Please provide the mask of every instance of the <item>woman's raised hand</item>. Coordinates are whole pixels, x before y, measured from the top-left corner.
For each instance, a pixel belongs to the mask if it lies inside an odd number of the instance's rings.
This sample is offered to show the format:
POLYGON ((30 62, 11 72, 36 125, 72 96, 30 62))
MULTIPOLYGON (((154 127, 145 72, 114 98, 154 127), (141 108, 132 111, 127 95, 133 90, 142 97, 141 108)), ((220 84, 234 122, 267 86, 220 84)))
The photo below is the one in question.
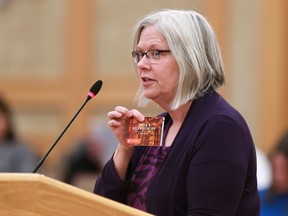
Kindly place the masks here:
POLYGON ((121 145, 126 145, 126 140, 128 133, 128 126, 130 118, 134 117, 135 118, 140 121, 142 121, 144 120, 144 116, 137 110, 135 109, 129 110, 126 108, 121 106, 117 106, 114 111, 110 111, 107 115, 110 120, 109 119, 108 124, 111 129, 115 135, 121 145))
POLYGON ((107 115, 110 120, 108 122, 109 127, 111 128, 119 142, 118 146, 113 157, 115 167, 117 171, 119 178, 123 180, 126 178, 127 169, 131 158, 134 147, 134 146, 126 144, 126 140, 128 133, 128 127, 129 119, 133 117, 140 121, 144 121, 144 116, 137 110, 135 109, 129 110, 126 108, 121 106, 117 106, 114 111, 109 112, 107 115))

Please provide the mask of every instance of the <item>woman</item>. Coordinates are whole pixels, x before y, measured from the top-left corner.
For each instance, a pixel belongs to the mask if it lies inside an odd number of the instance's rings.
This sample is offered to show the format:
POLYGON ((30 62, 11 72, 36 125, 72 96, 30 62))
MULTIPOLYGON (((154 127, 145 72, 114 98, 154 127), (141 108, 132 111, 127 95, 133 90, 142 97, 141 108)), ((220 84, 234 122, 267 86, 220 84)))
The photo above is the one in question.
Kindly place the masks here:
POLYGON ((163 10, 149 15, 137 24, 135 30, 132 56, 140 82, 138 97, 140 106, 151 100, 157 104, 167 112, 160 114, 165 117, 164 136, 164 147, 134 147, 125 144, 128 120, 133 117, 143 122, 144 116, 135 109, 130 110, 124 107, 118 106, 112 111, 108 113, 109 120, 108 124, 120 142, 112 158, 106 165, 101 176, 97 181, 93 192, 153 214, 166 216, 173 215, 177 216, 186 215, 245 215, 254 216, 259 215, 259 198, 257 190, 256 167, 256 159, 254 145, 249 129, 241 115, 233 108, 217 93, 216 89, 224 84, 224 74, 222 60, 217 41, 212 29, 206 20, 199 14, 193 11, 169 10, 163 10))

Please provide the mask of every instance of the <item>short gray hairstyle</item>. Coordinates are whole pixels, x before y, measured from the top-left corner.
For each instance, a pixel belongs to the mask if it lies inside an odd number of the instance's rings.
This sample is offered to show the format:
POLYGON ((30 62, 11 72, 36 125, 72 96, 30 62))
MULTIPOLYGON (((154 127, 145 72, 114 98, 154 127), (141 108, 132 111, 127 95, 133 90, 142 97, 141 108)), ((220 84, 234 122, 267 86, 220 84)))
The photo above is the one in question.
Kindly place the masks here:
MULTIPOLYGON (((217 39, 212 28, 205 18, 197 12, 189 10, 176 10, 164 9, 166 10, 157 11, 149 14, 137 23, 134 29, 133 36, 133 50, 135 50, 140 38, 142 30, 146 27, 154 25, 159 32, 163 35, 167 42, 172 54, 175 58, 179 68, 179 79, 176 93, 170 109, 173 110, 186 103, 204 95, 206 93, 211 90, 215 90, 224 84, 225 80, 224 72, 224 68, 222 60, 221 53, 217 39)), ((140 86, 137 96, 139 106, 144 106, 150 101, 143 96, 142 88, 140 86)))

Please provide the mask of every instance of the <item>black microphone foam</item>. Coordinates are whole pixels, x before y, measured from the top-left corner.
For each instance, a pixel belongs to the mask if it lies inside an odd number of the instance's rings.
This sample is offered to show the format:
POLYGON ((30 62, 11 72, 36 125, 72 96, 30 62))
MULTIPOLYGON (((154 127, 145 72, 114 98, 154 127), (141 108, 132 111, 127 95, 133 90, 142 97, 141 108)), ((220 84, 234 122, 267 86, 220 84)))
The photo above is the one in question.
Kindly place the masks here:
POLYGON ((37 171, 43 163, 46 158, 56 145, 61 138, 72 123, 74 120, 78 115, 84 107, 88 101, 92 98, 97 95, 101 88, 103 83, 101 80, 99 80, 94 83, 94 84, 90 89, 88 93, 88 95, 86 99, 82 105, 70 121, 63 131, 52 146, 50 148, 44 156, 37 164, 32 173, 36 173, 37 171))
POLYGON ((95 96, 97 95, 101 88, 103 83, 101 80, 97 80, 99 81, 96 81, 92 87, 90 89, 88 93, 87 100, 89 100, 95 96))

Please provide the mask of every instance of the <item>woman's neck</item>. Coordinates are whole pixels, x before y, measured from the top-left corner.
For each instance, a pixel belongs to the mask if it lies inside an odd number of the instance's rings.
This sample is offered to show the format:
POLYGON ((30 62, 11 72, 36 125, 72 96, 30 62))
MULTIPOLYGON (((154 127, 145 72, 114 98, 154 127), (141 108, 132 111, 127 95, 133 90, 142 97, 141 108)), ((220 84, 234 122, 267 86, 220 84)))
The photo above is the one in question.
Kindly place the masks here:
POLYGON ((181 126, 187 114, 192 103, 191 101, 190 101, 185 104, 181 106, 175 110, 172 110, 168 112, 171 117, 171 118, 173 122, 173 124, 179 125, 180 124, 181 126))
POLYGON ((188 112, 191 105, 191 102, 188 102, 180 107, 176 110, 170 111, 168 112, 172 120, 172 123, 168 131, 165 141, 165 146, 171 146, 177 134, 181 127, 188 112))

